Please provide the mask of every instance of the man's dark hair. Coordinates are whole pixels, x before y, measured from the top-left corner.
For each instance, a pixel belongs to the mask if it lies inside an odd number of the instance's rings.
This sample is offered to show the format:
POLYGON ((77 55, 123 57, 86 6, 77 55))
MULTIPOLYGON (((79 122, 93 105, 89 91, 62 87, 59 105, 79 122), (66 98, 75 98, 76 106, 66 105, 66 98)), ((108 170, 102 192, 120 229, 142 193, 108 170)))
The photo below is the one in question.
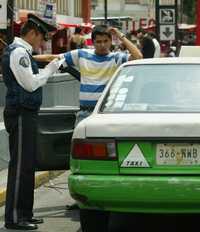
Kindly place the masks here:
POLYGON ((146 34, 145 30, 143 28, 139 28, 137 31, 137 33, 139 33, 146 34))
POLYGON ((92 33, 91 37, 93 42, 95 40, 97 35, 103 36, 104 35, 108 36, 111 40, 112 39, 112 35, 111 34, 108 30, 108 26, 106 25, 98 25, 94 27, 92 33))
POLYGON ((26 21, 28 22, 25 22, 20 31, 20 35, 23 36, 27 35, 28 32, 32 30, 36 30, 34 31, 39 32, 43 34, 44 34, 42 30, 40 30, 40 29, 36 24, 31 21, 26 21))
POLYGON ((154 32, 150 32, 148 33, 152 38, 156 38, 157 40, 157 37, 155 33, 154 32))

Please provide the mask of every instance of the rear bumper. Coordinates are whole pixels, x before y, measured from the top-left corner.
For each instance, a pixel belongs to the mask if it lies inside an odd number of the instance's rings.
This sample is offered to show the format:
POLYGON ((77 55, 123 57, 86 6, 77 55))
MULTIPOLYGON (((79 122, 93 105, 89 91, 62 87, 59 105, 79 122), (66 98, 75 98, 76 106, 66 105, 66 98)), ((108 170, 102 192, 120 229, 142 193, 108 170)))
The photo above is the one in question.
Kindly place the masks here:
POLYGON ((148 212, 157 213, 200 213, 200 176, 135 176, 131 176, 85 175, 78 175, 70 174, 68 183, 71 196, 78 201, 80 207, 83 208, 99 209, 120 212, 143 212, 150 213, 148 212))

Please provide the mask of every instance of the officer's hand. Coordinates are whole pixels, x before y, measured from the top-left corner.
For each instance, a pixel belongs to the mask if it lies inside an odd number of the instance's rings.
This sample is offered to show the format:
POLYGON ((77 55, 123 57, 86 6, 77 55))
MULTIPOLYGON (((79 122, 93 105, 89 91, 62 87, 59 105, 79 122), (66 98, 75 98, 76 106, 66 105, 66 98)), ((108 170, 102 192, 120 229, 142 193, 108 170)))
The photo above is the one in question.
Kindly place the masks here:
POLYGON ((49 72, 50 71, 52 74, 58 70, 60 66, 64 63, 65 60, 63 59, 59 59, 57 58, 55 59, 48 64, 45 68, 46 70, 47 68, 49 72))

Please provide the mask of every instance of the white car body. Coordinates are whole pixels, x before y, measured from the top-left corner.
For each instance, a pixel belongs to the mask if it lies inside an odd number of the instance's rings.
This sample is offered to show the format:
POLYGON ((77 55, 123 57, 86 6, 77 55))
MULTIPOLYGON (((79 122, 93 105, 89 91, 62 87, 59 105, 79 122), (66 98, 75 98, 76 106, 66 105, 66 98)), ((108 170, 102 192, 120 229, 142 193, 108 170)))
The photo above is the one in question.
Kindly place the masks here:
POLYGON ((189 137, 193 137, 200 136, 200 112, 191 113, 191 112, 186 113, 182 113, 180 118, 180 113, 164 113, 166 112, 158 113, 103 113, 99 112, 100 108, 105 97, 118 72, 125 67, 130 65, 137 66, 135 65, 162 64, 182 64, 184 68, 184 64, 200 64, 200 59, 196 58, 155 58, 153 59, 145 59, 127 62, 127 63, 122 65, 117 71, 110 82, 109 82, 97 104, 94 111, 91 116, 85 119, 76 127, 74 131, 73 138, 85 138, 92 137, 96 138, 101 137, 138 137, 182 137, 186 136, 189 137))

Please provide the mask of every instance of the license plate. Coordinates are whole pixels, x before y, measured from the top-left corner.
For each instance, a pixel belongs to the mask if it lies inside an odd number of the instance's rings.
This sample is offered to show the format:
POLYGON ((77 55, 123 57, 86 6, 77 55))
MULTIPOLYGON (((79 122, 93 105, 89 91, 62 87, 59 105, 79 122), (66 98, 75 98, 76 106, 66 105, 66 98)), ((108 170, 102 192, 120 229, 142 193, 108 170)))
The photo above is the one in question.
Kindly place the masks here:
POLYGON ((156 164, 159 165, 165 165, 184 166, 195 166, 200 165, 200 144, 179 144, 175 143, 173 144, 157 144, 156 149, 156 164))

